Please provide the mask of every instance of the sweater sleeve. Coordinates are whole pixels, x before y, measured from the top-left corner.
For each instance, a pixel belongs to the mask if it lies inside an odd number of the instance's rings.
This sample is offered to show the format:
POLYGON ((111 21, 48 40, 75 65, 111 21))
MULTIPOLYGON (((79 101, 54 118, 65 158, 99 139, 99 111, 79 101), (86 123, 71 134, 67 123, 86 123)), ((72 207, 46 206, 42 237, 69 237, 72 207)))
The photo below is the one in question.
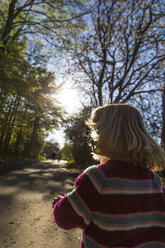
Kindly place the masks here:
POLYGON ((98 198, 98 194, 97 190, 94 186, 90 178, 92 176, 90 176, 92 172, 92 167, 90 167, 85 171, 76 179, 75 184, 73 191, 66 195, 55 204, 53 212, 55 220, 58 226, 64 229, 81 228, 83 229, 89 225, 91 221, 93 214, 96 202, 98 198))

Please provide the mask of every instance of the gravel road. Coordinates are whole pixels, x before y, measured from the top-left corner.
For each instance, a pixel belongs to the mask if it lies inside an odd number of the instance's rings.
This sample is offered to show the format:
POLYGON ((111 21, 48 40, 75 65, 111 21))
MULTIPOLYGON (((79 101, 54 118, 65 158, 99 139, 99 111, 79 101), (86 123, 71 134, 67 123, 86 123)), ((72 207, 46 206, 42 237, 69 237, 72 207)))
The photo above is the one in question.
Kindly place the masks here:
POLYGON ((51 203, 55 195, 68 193, 72 188, 74 179, 78 176, 79 171, 73 168, 70 170, 64 161, 59 163, 57 162, 45 161, 47 162, 39 162, 28 166, 28 167, 21 170, 13 171, 4 176, 0 176, 0 248, 4 248, 8 247, 13 248, 24 248, 28 247, 33 248, 76 248, 80 247, 81 233, 79 229, 67 231, 60 229, 56 224, 52 224, 53 219, 51 203))

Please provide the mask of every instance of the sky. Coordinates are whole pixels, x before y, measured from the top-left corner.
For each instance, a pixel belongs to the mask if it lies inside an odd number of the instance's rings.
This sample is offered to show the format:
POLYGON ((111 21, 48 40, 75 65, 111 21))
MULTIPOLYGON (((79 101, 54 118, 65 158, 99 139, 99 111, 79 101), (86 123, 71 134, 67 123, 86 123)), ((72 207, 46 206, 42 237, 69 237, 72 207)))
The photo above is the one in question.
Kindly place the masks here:
MULTIPOLYGON (((57 95, 57 92, 54 96, 60 103, 65 109, 67 111, 68 115, 70 115, 79 111, 81 107, 79 99, 79 94, 78 90, 74 87, 73 87, 71 79, 67 79, 64 84, 61 90, 57 95)), ((46 139, 46 141, 57 142, 59 143, 61 149, 64 146, 65 142, 65 135, 61 126, 61 129, 57 130, 55 129, 51 131, 46 139)))
POLYGON ((60 147, 60 149, 64 146, 65 142, 65 135, 63 131, 62 130, 62 129, 58 130, 53 130, 53 131, 49 133, 48 138, 47 136, 46 141, 49 141, 53 143, 54 142, 58 142, 60 147))

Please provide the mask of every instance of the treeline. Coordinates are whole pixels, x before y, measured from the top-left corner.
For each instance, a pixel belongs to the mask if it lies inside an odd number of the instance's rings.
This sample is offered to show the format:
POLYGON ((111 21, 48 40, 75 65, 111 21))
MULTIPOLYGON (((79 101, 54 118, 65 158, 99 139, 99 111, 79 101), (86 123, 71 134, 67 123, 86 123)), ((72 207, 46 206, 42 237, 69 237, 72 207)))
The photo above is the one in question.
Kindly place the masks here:
POLYGON ((0 1, 0 157, 9 157, 9 156, 37 158, 39 154, 43 149, 45 144, 45 137, 50 130, 57 127, 62 119, 62 110, 51 96, 56 94, 58 89, 54 73, 48 70, 47 64, 51 56, 52 50, 56 51, 62 49, 62 43, 67 43, 68 39, 72 36, 72 32, 83 28, 83 24, 81 16, 85 11, 83 1, 49 1, 45 2, 40 0, 24 1, 10 0, 12 1, 0 1))
POLYGON ((0 89, 0 110, 0 151, 2 155, 13 154, 18 157, 18 155, 28 157, 37 157, 43 146, 46 132, 57 126, 61 117, 62 112, 59 107, 57 107, 49 95, 52 91, 55 91, 54 80, 52 73, 48 72, 43 68, 30 65, 26 60, 17 61, 17 56, 13 60, 13 64, 7 69, 4 64, 1 76, 0 89))

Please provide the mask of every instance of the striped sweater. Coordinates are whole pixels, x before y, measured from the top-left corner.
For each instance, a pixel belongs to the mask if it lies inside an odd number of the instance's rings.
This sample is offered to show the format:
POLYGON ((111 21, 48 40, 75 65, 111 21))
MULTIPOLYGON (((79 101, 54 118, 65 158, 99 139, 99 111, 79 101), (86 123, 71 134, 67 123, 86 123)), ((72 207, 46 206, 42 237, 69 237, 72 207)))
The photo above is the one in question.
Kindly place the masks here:
POLYGON ((121 248, 126 248, 130 247, 135 248, 165 248, 165 189, 163 186, 159 176, 149 169, 143 169, 134 166, 130 163, 119 161, 114 161, 110 160, 104 164, 89 167, 77 178, 73 191, 66 195, 55 204, 53 212, 55 219, 55 221, 61 228, 66 229, 79 228, 83 229, 83 238, 81 244, 81 248, 112 248, 116 247, 121 248))

